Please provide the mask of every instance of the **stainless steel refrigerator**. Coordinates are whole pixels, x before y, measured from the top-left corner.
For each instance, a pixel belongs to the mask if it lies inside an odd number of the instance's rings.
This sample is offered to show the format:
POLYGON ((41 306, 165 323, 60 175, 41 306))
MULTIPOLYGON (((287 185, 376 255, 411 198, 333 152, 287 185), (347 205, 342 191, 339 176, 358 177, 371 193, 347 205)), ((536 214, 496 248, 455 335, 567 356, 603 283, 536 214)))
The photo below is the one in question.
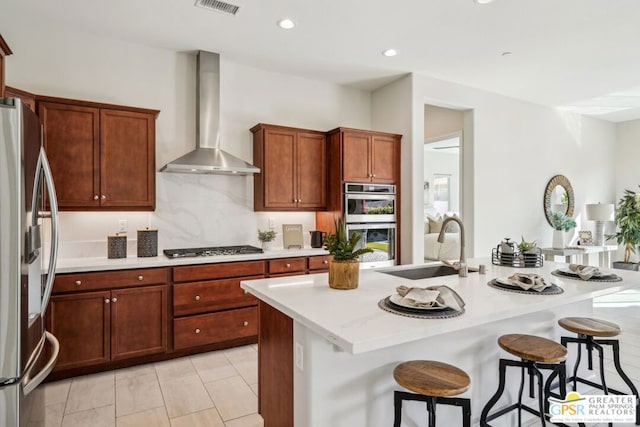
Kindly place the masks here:
POLYGON ((44 316, 52 289, 57 255, 58 216, 54 185, 42 142, 42 132, 38 117, 18 99, 0 98, 0 427, 22 427, 33 421, 44 421, 44 400, 36 388, 52 370, 57 359, 59 345, 55 337, 44 329, 44 316))

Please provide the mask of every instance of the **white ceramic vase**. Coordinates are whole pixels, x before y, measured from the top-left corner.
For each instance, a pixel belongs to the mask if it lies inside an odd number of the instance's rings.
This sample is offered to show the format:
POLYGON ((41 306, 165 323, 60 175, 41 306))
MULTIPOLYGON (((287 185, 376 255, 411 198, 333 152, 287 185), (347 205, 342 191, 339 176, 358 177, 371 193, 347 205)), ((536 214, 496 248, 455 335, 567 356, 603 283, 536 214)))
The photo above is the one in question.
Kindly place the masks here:
POLYGON ((272 246, 273 242, 271 241, 263 241, 262 243, 262 247, 263 251, 268 251, 272 249, 272 246))
POLYGON ((564 249, 565 245, 565 232, 562 230, 554 230, 553 233, 552 248, 555 249, 564 249))

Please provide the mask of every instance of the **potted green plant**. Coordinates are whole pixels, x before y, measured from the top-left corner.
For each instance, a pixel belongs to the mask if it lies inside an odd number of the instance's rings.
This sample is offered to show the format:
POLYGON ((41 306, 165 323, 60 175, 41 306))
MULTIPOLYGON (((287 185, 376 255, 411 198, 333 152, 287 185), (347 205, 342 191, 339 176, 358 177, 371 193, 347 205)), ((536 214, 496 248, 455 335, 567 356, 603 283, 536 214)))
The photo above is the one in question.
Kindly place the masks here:
POLYGON ((540 251, 537 247, 537 242, 533 241, 529 242, 525 240, 523 236, 521 236, 521 242, 517 244, 517 246, 519 253, 519 257, 523 262, 525 267, 536 267, 537 262, 540 251))
POLYGON ((565 233, 571 230, 576 227, 576 222, 572 217, 568 216, 561 212, 555 211, 551 212, 550 219, 551 224, 554 230, 552 246, 555 249, 563 249, 565 245, 565 233))
POLYGON ((276 236, 276 231, 272 229, 262 231, 258 229, 258 239, 262 244, 262 249, 265 250, 270 250, 272 245, 272 242, 275 240, 276 236))
POLYGON ((361 237, 358 233, 354 232, 349 237, 344 219, 334 220, 335 233, 331 234, 327 234, 324 239, 324 247, 333 257, 329 265, 329 287, 336 289, 352 289, 357 288, 359 279, 359 267, 358 260, 360 255, 374 251, 370 248, 365 247, 359 244, 361 237))
POLYGON ((619 245, 624 245, 624 261, 618 261, 613 263, 613 268, 618 268, 638 271, 639 263, 631 263, 631 253, 636 253, 636 248, 640 243, 640 194, 626 189, 618 204, 615 215, 615 221, 617 228, 616 234, 605 236, 609 239, 615 238, 619 245))

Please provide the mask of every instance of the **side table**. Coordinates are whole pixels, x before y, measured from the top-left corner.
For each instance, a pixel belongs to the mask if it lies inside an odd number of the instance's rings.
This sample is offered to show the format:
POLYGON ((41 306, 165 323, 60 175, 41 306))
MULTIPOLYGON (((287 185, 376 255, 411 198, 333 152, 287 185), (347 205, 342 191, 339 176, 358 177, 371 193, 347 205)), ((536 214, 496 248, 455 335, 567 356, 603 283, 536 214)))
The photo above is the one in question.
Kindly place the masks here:
POLYGON ((616 245, 608 245, 606 246, 580 246, 578 247, 574 246, 561 249, 549 248, 541 248, 541 252, 548 260, 553 261, 553 257, 558 256, 564 257, 566 263, 571 263, 574 256, 582 256, 582 264, 587 265, 588 263, 588 255, 594 253, 599 253, 599 266, 605 268, 611 268, 610 252, 616 252, 618 248, 616 245))

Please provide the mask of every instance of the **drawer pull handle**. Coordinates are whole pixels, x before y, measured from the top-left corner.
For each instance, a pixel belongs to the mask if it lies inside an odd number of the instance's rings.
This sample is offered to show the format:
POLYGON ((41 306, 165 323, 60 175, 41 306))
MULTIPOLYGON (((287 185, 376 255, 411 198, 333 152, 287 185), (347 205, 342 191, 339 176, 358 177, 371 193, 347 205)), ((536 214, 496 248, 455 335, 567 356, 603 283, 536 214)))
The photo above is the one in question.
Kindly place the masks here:
POLYGON ((243 324, 243 326, 248 326, 249 324, 249 322, 248 321, 244 321, 243 324))
POLYGON ((196 301, 198 301, 202 298, 198 295, 196 295, 195 298, 196 301))
POLYGON ((112 297, 112 302, 115 303, 117 302, 117 298, 115 296, 113 299, 112 297))
POLYGON ((110 300, 111 299, 107 298, 104 300, 105 304, 109 304, 110 302, 110 300))
POLYGON ((290 268, 291 266, 290 262, 289 264, 288 262, 285 266, 287 267, 285 268, 290 268))
POLYGON ((94 195, 93 198, 94 200, 98 200, 99 198, 99 196, 98 195, 94 195))
POLYGON ((196 334, 198 334, 202 331, 198 328, 196 328, 195 331, 196 334))
POLYGON ((75 283, 78 287, 79 286, 82 284, 81 280, 76 280, 75 283))
POLYGON ((325 264, 328 264, 328 260, 324 260, 323 263, 323 264, 327 265, 325 264))
POLYGON ((138 278, 139 282, 140 281, 144 280, 144 276, 143 275, 139 275, 138 278))

